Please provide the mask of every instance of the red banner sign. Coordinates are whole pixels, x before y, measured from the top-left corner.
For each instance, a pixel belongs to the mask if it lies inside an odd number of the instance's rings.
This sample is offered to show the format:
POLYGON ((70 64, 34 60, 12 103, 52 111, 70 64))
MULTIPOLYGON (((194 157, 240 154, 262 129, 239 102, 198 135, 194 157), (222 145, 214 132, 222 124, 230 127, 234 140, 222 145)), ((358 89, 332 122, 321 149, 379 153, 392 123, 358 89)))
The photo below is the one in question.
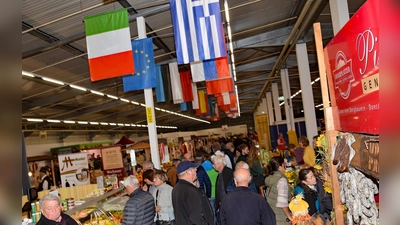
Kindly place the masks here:
POLYGON ((331 99, 335 98, 339 113, 340 126, 334 129, 352 132, 357 132, 373 134, 379 134, 379 34, 379 0, 368 0, 352 17, 330 42, 324 50, 325 58, 325 62, 329 78, 330 86, 334 88, 334 94, 331 99))

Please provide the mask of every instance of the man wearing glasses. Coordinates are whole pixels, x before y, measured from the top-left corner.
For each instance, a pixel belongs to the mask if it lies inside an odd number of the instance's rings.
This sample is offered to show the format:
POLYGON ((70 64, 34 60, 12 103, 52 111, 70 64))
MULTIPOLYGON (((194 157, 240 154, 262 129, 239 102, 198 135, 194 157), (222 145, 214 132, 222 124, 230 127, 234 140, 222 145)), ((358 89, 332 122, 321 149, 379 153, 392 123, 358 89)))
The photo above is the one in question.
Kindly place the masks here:
POLYGON ((195 183, 197 179, 196 171, 198 166, 197 164, 189 161, 183 161, 177 165, 177 170, 179 181, 173 189, 172 194, 172 201, 176 223, 182 225, 192 224, 201 225, 214 225, 214 216, 209 200, 206 195, 202 191, 197 188, 195 183))

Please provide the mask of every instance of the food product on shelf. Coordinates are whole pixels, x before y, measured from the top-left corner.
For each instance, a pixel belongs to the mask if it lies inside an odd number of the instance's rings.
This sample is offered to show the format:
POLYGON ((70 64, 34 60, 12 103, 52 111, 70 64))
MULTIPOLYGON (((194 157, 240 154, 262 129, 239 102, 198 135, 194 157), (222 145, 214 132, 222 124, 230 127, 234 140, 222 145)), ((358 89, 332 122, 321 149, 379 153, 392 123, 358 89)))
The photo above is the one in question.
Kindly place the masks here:
POLYGON ((339 173, 338 174, 340 185, 340 194, 341 202, 346 206, 348 210, 347 215, 347 224, 351 225, 356 224, 379 224, 378 217, 378 210, 375 202, 374 195, 378 193, 378 188, 376 184, 372 180, 368 178, 361 172, 350 166, 349 172, 339 173))

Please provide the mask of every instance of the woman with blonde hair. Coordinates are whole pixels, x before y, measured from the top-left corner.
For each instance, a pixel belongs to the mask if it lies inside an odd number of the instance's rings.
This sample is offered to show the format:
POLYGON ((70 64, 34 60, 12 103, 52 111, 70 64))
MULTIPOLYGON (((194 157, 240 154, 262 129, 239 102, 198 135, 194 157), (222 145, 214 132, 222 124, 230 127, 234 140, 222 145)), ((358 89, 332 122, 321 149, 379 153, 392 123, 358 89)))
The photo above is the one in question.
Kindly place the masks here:
POLYGON ((154 174, 153 182, 156 187, 156 191, 152 193, 155 200, 156 210, 156 215, 154 220, 156 223, 156 225, 165 225, 163 224, 173 225, 175 224, 175 220, 172 202, 172 192, 173 188, 167 184, 168 178, 167 173, 161 170, 157 170, 154 174))
POLYGON ((308 138, 305 136, 301 136, 299 139, 299 147, 303 149, 304 149, 303 158, 304 163, 306 164, 305 167, 313 167, 315 164, 316 157, 314 149, 311 147, 308 138))

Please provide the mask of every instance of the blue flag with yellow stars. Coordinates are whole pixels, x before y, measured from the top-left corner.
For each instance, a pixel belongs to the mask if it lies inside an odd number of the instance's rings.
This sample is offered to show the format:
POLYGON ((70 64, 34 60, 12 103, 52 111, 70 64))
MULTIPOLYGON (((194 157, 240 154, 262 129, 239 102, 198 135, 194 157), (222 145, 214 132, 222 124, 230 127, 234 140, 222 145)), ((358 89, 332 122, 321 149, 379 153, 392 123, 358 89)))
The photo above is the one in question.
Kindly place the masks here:
POLYGON ((146 88, 152 88, 156 87, 156 72, 155 68, 154 59, 153 45, 152 38, 143 38, 145 39, 131 40, 133 59, 134 57, 134 62, 135 72, 132 74, 123 77, 123 88, 124 92, 132 91, 137 90, 142 90, 146 88))

